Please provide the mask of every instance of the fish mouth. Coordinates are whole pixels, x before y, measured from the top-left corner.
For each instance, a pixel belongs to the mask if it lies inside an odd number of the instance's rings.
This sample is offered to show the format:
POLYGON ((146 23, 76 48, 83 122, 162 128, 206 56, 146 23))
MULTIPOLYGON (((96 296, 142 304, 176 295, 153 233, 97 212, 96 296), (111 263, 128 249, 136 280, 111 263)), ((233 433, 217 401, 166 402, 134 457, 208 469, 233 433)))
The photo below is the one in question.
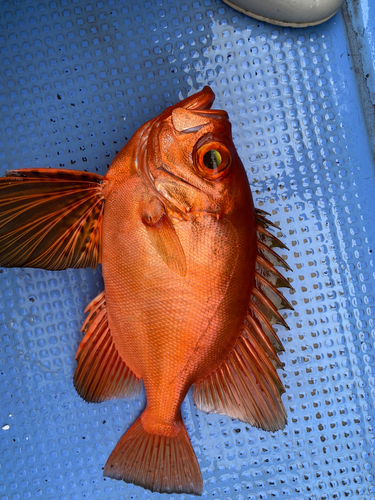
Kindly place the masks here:
MULTIPOLYGON (((185 99, 184 100, 182 105, 187 109, 192 110, 198 109, 199 110, 209 110, 213 104, 215 98, 215 94, 209 86, 205 86, 201 91, 185 99)), ((173 107, 177 107, 181 106, 181 102, 176 105, 173 107)))

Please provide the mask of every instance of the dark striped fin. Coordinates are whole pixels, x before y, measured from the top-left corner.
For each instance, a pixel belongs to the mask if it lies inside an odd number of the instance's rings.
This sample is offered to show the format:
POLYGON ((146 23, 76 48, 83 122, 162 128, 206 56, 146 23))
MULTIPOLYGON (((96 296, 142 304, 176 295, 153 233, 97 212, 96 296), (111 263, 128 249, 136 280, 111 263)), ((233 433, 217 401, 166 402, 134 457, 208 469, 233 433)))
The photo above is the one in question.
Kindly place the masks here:
POLYGON ((57 270, 76 268, 96 267, 101 260, 101 237, 104 208, 104 198, 103 189, 106 182, 102 176, 84 172, 54 169, 23 169, 9 171, 0 180, 0 267, 30 267, 57 270))

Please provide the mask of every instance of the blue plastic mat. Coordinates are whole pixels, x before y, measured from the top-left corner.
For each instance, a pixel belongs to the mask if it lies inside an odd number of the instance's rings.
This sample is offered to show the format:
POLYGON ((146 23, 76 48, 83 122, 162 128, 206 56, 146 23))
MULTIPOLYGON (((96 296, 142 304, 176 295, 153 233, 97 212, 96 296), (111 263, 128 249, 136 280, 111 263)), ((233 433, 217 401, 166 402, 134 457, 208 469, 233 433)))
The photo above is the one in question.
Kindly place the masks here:
MULTIPOLYGON (((277 329, 287 351, 282 356, 288 426, 282 431, 270 434, 225 417, 197 412, 189 395, 183 405, 183 413, 204 477, 204 497, 243 500, 289 499, 298 500, 375 499, 375 408, 375 292, 373 255, 375 251, 374 216, 374 166, 341 13, 321 26, 297 30, 272 26, 244 16, 216 0, 177 2, 173 0, 37 1, 15 0, 0 3, 0 147, 1 175, 9 168, 28 167, 73 168, 104 174, 115 155, 137 128, 169 105, 209 84, 217 95, 215 106, 225 108, 230 115, 236 145, 248 172, 256 205, 272 214, 290 251, 285 257, 294 271, 290 274, 295 293, 284 292, 296 310, 286 315, 291 330, 277 329)), ((39 498, 49 500, 183 498, 187 496, 153 494, 141 488, 102 477, 102 468, 114 445, 142 410, 146 398, 95 405, 82 401, 73 388, 74 358, 85 306, 103 287, 100 271, 85 270, 58 272, 24 269, 3 269, 0 275, 0 500, 39 498)))

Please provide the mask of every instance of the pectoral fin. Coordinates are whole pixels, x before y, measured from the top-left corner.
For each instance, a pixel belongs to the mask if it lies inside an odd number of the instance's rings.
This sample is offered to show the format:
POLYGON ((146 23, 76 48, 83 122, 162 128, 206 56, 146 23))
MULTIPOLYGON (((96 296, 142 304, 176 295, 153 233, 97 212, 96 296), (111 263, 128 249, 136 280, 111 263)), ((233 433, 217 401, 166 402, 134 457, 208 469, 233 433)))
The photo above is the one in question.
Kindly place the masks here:
POLYGON ((77 171, 50 169, 21 169, 7 172, 6 176, 0 179, 0 267, 33 267, 54 270, 91 267, 95 268, 100 261, 102 220, 104 208, 103 179, 100 175, 77 171))
POLYGON ((186 259, 184 251, 175 229, 165 210, 164 206, 159 200, 155 198, 144 211, 142 215, 142 221, 146 229, 151 242, 154 247, 162 259, 169 267, 182 276, 186 276, 186 259))

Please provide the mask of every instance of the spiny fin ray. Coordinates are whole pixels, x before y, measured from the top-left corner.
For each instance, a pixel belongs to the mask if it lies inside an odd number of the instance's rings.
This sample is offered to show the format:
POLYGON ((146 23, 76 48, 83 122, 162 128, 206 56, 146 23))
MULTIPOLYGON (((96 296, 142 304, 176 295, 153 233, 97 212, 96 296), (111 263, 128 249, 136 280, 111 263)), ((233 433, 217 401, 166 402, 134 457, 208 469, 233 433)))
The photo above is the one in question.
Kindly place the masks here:
POLYGON ((268 431, 275 431, 284 427, 286 423, 286 411, 280 398, 285 389, 276 370, 283 367, 277 353, 283 350, 283 345, 271 325, 278 323, 289 328, 278 310, 287 308, 292 309, 291 305, 277 288, 282 287, 292 288, 288 282, 275 268, 276 264, 289 269, 285 261, 272 250, 273 246, 284 249, 286 247, 265 228, 273 225, 266 217, 266 212, 256 211, 258 251, 254 281, 248 312, 236 343, 225 361, 210 375, 194 384, 193 396, 196 406, 203 411, 214 412, 236 418, 268 431))

